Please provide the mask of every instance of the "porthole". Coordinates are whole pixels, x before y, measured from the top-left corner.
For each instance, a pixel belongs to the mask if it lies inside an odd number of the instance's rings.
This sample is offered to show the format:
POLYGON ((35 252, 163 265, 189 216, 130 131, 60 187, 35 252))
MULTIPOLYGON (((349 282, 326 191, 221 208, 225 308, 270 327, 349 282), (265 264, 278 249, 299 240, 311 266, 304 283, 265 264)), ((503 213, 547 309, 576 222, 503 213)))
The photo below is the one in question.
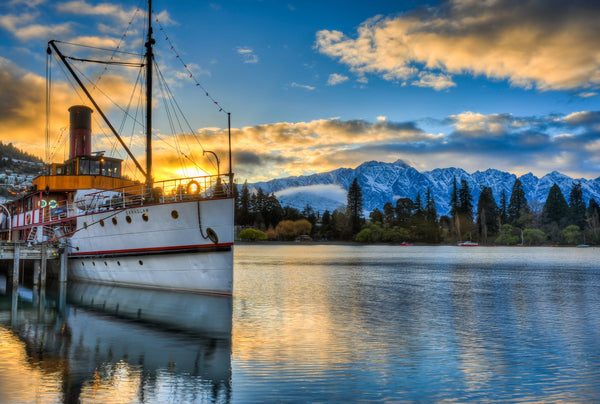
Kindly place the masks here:
POLYGON ((117 225, 118 222, 116 218, 117 217, 113 217, 112 219, 112 223, 115 225, 117 225))
POLYGON ((139 265, 143 265, 143 261, 141 260, 139 260, 139 265))
POLYGON ((171 215, 173 219, 177 219, 179 216, 179 215, 178 211, 174 210, 171 213, 171 215))
POLYGON ((142 218, 146 223, 148 220, 148 216, 145 212, 142 216, 142 218))
POLYGON ((100 220, 99 222, 102 227, 104 227, 105 223, 104 224, 104 220, 100 220))
POLYGON ((127 217, 126 215, 126 219, 127 223, 131 223, 132 222, 132 218, 128 215, 127 217))

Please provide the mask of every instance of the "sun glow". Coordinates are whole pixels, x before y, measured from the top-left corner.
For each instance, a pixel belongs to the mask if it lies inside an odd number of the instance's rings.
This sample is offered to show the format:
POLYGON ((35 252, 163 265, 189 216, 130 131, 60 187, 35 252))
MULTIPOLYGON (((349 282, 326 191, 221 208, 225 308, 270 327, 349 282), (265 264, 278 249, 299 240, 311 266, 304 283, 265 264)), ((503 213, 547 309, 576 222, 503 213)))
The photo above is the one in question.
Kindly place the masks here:
POLYGON ((215 175, 199 167, 186 167, 184 168, 175 170, 174 172, 180 177, 188 178, 215 175))

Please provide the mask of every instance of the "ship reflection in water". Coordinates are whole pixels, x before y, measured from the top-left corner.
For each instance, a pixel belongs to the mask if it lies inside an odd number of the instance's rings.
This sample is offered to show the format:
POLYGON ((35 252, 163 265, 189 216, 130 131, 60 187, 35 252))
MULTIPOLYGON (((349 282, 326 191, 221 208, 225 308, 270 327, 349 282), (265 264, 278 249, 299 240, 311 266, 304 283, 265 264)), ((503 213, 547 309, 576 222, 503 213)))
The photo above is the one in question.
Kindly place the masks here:
POLYGON ((132 289, 70 282, 67 290, 64 286, 54 293, 20 288, 18 295, 7 292, 5 279, 0 279, 0 364, 0 402, 194 402, 199 401, 228 402, 231 395, 231 336, 232 302, 230 297, 132 289))

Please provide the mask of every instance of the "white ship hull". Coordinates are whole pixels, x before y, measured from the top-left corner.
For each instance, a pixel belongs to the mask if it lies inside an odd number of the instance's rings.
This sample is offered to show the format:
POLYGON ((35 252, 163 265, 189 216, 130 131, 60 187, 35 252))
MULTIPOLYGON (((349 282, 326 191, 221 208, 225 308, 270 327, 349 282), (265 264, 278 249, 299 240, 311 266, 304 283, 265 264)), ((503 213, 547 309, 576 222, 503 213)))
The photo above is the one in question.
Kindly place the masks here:
POLYGON ((215 199, 177 202, 126 208, 78 216, 76 233, 69 239, 69 277, 107 284, 231 295, 233 286, 233 199, 215 199))

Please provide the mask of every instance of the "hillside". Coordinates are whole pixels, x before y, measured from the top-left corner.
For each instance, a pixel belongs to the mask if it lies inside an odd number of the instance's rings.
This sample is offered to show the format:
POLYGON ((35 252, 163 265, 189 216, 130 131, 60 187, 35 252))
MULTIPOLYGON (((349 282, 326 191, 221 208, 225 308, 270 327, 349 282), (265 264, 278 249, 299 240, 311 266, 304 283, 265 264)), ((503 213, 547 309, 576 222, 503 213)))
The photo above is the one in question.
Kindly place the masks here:
POLYGON ((40 172, 43 161, 39 158, 15 147, 12 143, 6 144, 0 141, 0 172, 5 172, 9 170, 16 173, 25 174, 36 174, 40 172))

